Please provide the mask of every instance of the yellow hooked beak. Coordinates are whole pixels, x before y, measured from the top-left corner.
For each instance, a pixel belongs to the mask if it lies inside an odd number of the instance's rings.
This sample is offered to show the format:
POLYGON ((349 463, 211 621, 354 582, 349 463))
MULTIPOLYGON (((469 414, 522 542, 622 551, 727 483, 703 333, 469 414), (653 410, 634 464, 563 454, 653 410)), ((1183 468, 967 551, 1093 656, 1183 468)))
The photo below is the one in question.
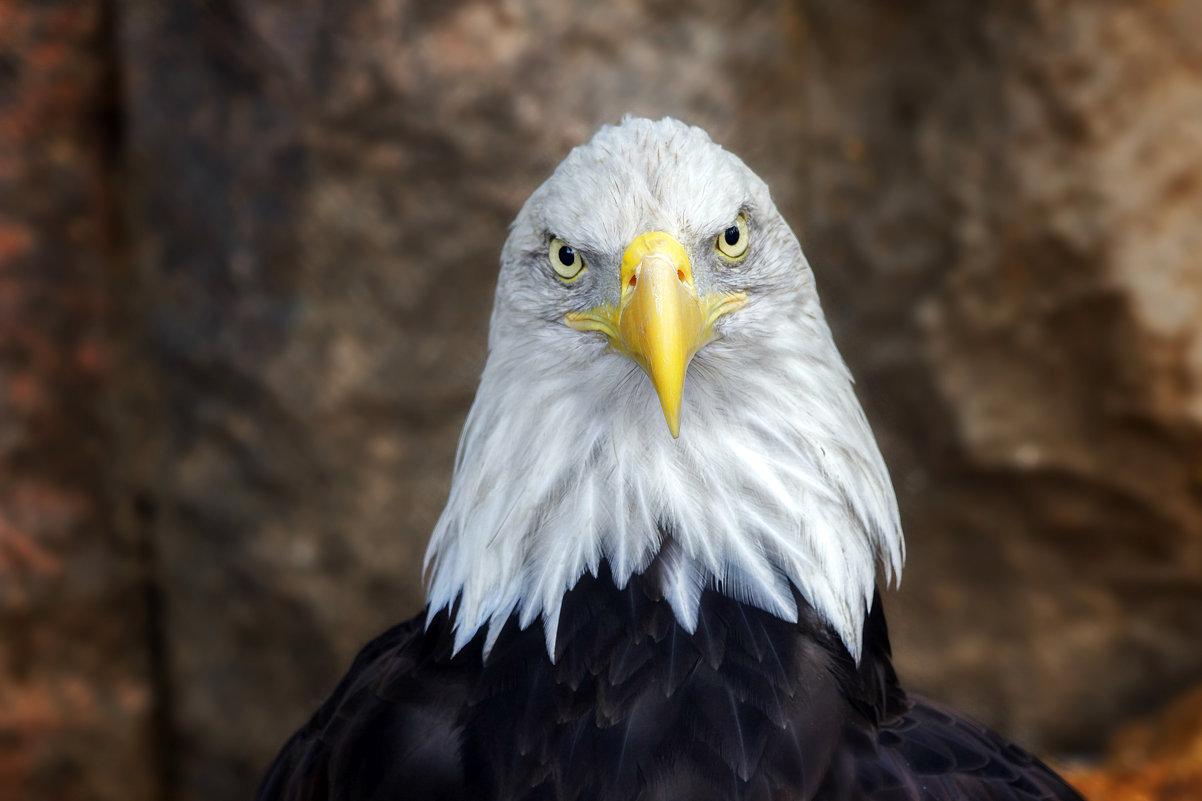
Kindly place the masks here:
POLYGON ((657 393, 672 437, 678 437, 684 380, 687 368, 695 353, 713 337, 713 324, 720 317, 745 305, 746 293, 713 293, 700 299, 694 287, 690 262, 682 245, 670 234, 651 231, 636 238, 624 252, 620 270, 621 296, 617 307, 608 304, 585 311, 566 314, 565 323, 576 330, 605 332, 613 348, 633 359, 648 374, 657 393))

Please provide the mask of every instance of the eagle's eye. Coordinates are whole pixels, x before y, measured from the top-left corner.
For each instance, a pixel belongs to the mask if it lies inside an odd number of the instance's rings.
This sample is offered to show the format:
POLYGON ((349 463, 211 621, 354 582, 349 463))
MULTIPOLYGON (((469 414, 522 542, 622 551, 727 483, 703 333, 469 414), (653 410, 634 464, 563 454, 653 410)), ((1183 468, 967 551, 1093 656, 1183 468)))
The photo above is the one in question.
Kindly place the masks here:
POLYGON ((557 238, 552 238, 549 247, 549 260, 557 276, 565 283, 572 283, 581 277, 587 269, 587 265, 582 255, 562 240, 557 238))
POLYGON ((715 250, 725 259, 732 262, 741 260, 747 253, 749 242, 749 231, 748 222, 745 214, 740 213, 733 224, 715 239, 715 250))

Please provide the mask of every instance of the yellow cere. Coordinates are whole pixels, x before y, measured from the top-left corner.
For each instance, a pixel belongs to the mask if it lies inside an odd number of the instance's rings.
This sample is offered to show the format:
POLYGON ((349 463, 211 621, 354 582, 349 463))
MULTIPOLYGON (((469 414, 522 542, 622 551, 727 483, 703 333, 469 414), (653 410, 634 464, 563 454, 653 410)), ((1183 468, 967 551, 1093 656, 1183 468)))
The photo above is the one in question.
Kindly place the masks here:
POLYGON ((691 289, 694 286, 690 261, 684 248, 675 237, 663 232, 648 232, 636 238, 627 248, 623 255, 621 266, 621 285, 623 298, 636 286, 637 280, 636 273, 645 260, 653 254, 671 263, 677 271, 679 280, 691 289))

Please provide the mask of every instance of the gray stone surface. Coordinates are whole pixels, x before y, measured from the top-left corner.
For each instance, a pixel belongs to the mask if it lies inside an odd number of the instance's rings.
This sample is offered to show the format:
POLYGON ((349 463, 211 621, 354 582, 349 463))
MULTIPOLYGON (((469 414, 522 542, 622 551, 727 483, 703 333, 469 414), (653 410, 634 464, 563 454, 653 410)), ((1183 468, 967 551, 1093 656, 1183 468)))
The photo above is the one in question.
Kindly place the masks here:
POLYGON ((887 24, 888 12, 861 16, 832 3, 810 5, 813 39, 828 43, 816 63, 810 117, 826 157, 814 151, 808 203, 809 254, 825 280, 826 301, 892 466, 907 525, 911 567, 892 606, 898 664, 913 686, 952 701, 1024 740, 1048 748, 1094 748, 1115 720, 1202 677, 1202 416, 1202 275, 1196 222, 1202 212, 1202 64, 1194 36, 1202 6, 1185 2, 1163 6, 1029 4, 1017 10, 930 2, 887 24))

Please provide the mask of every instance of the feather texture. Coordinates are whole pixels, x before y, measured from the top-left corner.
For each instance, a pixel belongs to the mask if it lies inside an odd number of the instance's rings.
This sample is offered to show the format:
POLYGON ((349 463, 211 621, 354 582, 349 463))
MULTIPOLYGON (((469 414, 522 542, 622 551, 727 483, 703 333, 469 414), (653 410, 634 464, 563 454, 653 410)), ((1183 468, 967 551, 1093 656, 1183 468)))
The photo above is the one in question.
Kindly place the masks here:
POLYGON ((983 799, 998 801, 1081 801, 1076 794, 1040 762, 978 724, 930 702, 906 697, 894 678, 879 600, 865 622, 863 659, 857 664, 833 628, 797 594, 798 619, 792 623, 708 589, 700 597, 696 630, 685 631, 656 585, 657 563, 619 588, 603 562, 597 577, 587 576, 563 598, 556 661, 551 660, 538 624, 523 630, 511 615, 486 658, 482 632, 456 652, 449 616, 438 612, 426 631, 420 618, 394 628, 365 649, 329 702, 284 748, 260 790, 259 801, 309 801, 381 799, 495 799, 499 801, 681 799, 805 801, 957 801, 983 799))

